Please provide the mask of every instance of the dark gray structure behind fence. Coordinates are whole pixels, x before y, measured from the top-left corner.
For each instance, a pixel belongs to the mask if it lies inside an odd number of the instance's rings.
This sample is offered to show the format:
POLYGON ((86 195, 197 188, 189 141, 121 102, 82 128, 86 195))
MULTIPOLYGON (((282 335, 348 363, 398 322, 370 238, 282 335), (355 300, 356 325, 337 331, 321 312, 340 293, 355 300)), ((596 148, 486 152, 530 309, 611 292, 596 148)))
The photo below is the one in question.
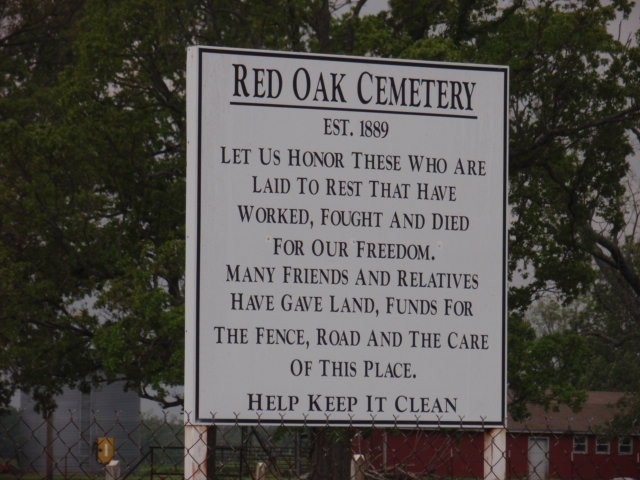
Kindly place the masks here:
POLYGON ((132 461, 140 455, 140 399, 136 393, 123 391, 122 384, 114 383, 86 393, 75 390, 65 390, 56 400, 58 407, 50 419, 46 419, 34 409, 35 403, 28 395, 22 394, 20 400, 20 421, 14 433, 16 441, 18 460, 22 469, 38 473, 46 473, 48 467, 53 469, 56 474, 64 476, 87 472, 101 472, 103 467, 97 460, 97 438, 102 437, 114 437, 118 455, 125 461, 132 461))

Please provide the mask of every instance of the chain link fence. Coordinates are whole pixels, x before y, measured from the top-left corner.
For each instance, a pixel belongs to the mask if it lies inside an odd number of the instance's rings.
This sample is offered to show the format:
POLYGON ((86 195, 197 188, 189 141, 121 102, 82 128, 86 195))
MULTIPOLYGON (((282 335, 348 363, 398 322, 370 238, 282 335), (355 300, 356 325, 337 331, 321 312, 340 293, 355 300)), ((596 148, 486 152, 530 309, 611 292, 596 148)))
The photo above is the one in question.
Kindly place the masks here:
POLYGON ((564 418, 564 428, 558 428, 556 421, 513 424, 506 433, 506 444, 487 444, 485 431, 448 428, 424 429, 305 427, 263 425, 216 427, 197 427, 197 441, 185 450, 185 430, 193 426, 176 416, 143 416, 134 421, 112 413, 106 417, 98 412, 92 412, 90 418, 82 418, 75 411, 56 412, 56 418, 34 420, 17 411, 0 415, 0 479, 32 479, 39 478, 72 479, 105 477, 105 464, 114 459, 119 461, 120 480, 145 478, 163 480, 193 477, 193 472, 185 471, 185 460, 200 458, 190 448, 206 448, 206 468, 202 468, 209 478, 259 479, 428 479, 445 478, 460 479, 483 478, 487 471, 485 449, 499 448, 498 455, 506 464, 506 477, 514 479, 589 479, 640 478, 640 437, 633 434, 614 434, 597 424, 597 418, 590 425, 572 425, 571 418, 564 418))

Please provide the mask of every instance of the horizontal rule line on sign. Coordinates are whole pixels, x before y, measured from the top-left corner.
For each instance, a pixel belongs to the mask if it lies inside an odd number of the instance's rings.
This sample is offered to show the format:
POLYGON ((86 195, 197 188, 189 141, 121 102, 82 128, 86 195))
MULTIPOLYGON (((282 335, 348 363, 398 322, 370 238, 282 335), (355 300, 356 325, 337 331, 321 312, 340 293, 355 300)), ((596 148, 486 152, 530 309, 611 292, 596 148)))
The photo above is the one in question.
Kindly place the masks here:
POLYGON ((343 111, 364 113, 407 115, 437 117, 454 118, 463 119, 476 120, 479 118, 474 115, 463 115, 408 111, 388 110, 367 109, 342 107, 331 107, 308 105, 301 105, 283 104, 269 103, 249 102, 231 101, 229 105, 241 106, 281 108, 302 109, 334 111, 343 111))

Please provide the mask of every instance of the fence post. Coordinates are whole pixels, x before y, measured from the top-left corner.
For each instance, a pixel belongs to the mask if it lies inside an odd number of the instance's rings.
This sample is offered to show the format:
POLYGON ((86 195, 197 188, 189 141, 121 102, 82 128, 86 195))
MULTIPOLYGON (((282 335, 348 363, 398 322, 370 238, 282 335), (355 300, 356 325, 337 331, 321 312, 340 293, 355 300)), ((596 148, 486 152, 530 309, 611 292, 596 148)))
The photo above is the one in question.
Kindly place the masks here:
POLYGON ((256 466, 255 476, 255 480, 266 480, 267 476, 267 467, 266 463, 262 462, 258 462, 256 466))
POLYGON ((185 425, 184 429, 185 433, 184 471, 185 480, 207 480, 208 468, 208 451, 207 440, 208 426, 204 425, 185 425))
POLYGON ((107 466, 106 464, 105 471, 105 480, 120 480, 121 474, 121 468, 118 460, 111 460, 107 466))
POLYGON ((484 480, 506 480, 506 429, 492 429, 484 431, 484 480))
MULTIPOLYGON (((240 427, 241 437, 240 455, 239 466, 239 477, 242 478, 244 465, 247 460, 246 450, 247 448, 247 437, 246 433, 247 431, 246 427, 240 427)), ((246 469, 250 471, 250 465, 246 469)))
POLYGON ((350 480, 365 480, 365 459, 364 455, 360 454, 353 454, 351 462, 351 471, 350 480))
POLYGON ((294 453, 295 473, 298 478, 301 474, 301 448, 300 429, 295 429, 294 434, 294 453))
POLYGON ((217 426, 209 426, 207 430, 207 478, 210 480, 214 478, 216 469, 215 462, 216 462, 217 430, 217 426))
POLYGON ((53 413, 49 413, 46 419, 46 442, 45 446, 46 466, 46 473, 45 475, 47 480, 52 480, 54 473, 54 426, 53 413))

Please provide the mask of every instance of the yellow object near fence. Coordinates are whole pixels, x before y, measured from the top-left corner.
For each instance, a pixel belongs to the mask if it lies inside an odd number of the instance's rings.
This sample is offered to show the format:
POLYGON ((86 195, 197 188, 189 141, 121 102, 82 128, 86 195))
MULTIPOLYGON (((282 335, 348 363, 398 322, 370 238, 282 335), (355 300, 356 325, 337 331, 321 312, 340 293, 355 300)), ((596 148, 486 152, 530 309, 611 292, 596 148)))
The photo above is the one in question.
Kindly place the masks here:
POLYGON ((107 464, 113 459, 115 452, 115 439, 112 437, 98 437, 97 440, 98 449, 97 458, 99 462, 103 464, 107 464))

